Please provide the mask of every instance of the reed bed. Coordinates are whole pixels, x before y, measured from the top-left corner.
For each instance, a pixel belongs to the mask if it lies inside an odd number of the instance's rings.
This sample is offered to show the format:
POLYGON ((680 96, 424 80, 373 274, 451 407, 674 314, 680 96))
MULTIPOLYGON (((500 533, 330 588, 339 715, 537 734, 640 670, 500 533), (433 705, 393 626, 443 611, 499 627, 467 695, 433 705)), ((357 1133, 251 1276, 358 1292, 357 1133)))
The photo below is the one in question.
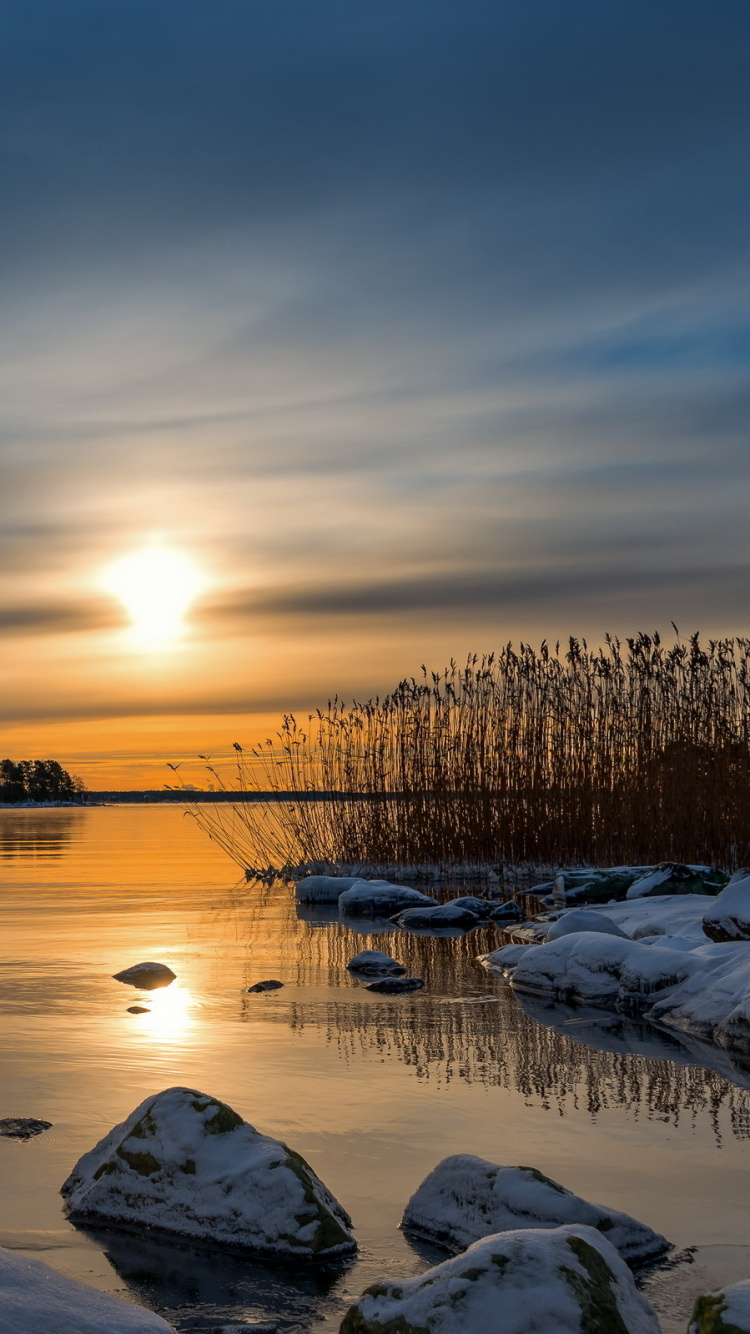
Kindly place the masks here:
POLYGON ((210 771, 222 787, 287 794, 285 802, 244 800, 211 809, 193 800, 190 807, 199 823, 249 874, 298 872, 302 869, 424 869, 427 873, 490 869, 501 876, 511 867, 700 861, 731 867, 750 862, 750 638, 700 641, 698 634, 666 645, 657 634, 641 634, 624 642, 607 635, 605 646, 590 650, 585 640, 571 638, 565 648, 523 644, 434 673, 401 681, 391 694, 348 705, 336 697, 301 726, 293 715, 285 715, 275 738, 247 753, 236 743, 237 771, 228 784, 207 760, 210 771))

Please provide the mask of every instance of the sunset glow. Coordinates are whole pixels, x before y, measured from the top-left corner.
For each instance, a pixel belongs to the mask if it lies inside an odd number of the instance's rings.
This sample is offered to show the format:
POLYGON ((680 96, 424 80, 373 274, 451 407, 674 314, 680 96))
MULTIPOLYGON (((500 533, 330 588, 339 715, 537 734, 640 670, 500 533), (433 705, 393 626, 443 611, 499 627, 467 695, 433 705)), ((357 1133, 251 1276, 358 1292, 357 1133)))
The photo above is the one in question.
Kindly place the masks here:
POLYGON ((126 557, 106 571, 104 587, 122 602, 131 617, 133 641, 144 648, 163 649, 178 639, 183 630, 185 614, 205 583, 196 565, 180 552, 163 547, 151 546, 126 557))

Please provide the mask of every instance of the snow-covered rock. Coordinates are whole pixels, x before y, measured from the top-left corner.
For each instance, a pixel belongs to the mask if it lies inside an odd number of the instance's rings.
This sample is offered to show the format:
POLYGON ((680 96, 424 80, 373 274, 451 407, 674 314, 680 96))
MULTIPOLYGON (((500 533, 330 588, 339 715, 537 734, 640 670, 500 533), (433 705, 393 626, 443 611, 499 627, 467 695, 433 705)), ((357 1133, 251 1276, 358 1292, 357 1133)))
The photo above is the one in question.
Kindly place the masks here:
POLYGON ((625 937, 626 933, 607 915, 590 911, 574 909, 566 913, 550 924, 547 930, 546 938, 549 942, 565 935, 583 931, 594 932, 616 936, 625 937))
POLYGON ((706 938, 703 928, 703 920, 706 910, 707 897, 698 895, 666 895, 641 898, 590 910, 594 914, 604 913, 634 940, 658 937, 681 938, 696 946, 706 944, 706 938))
POLYGON ((405 929, 420 930, 447 927, 470 927, 478 925, 483 918, 459 901, 455 900, 444 904, 431 907, 418 907, 406 909, 392 919, 395 923, 405 929))
POLYGON ((360 881, 360 877, 341 877, 321 875, 312 875, 304 878, 296 884, 295 893, 296 901, 300 903, 337 903, 341 894, 360 881))
POLYGON ((590 1203, 531 1167, 504 1167, 471 1155, 460 1154, 446 1158, 431 1172, 408 1202, 402 1220, 402 1227, 452 1251, 458 1251, 487 1235, 521 1227, 552 1229, 565 1224, 584 1224, 600 1231, 629 1264, 642 1263, 663 1254, 670 1247, 665 1238, 626 1214, 590 1203))
POLYGON ((568 1226, 550 1230, 523 1229, 497 1234, 472 1244, 467 1250, 412 1279, 376 1283, 366 1290, 344 1317, 339 1334, 441 1334, 555 1334, 659 1334, 659 1325, 652 1308, 636 1287, 628 1267, 605 1238, 592 1227, 568 1226))
POLYGON ((27 1118, 9 1117, 0 1119, 0 1136, 25 1140, 32 1138, 52 1127, 53 1123, 48 1121, 35 1118, 27 1118))
POLYGON ((687 894, 716 895, 728 882, 728 875, 714 868, 696 865, 685 865, 672 862, 663 862, 631 884, 627 891, 627 899, 633 899, 653 895, 687 894))
POLYGON ((740 940, 750 940, 750 873, 748 877, 730 882, 705 911, 703 917, 703 930, 708 937, 715 941, 740 940))
POLYGON ((697 1297, 689 1327, 688 1334, 750 1334, 750 1280, 745 1280, 697 1297))
POLYGON ((169 1233, 265 1255, 323 1258, 355 1251, 350 1218, 304 1160, 282 1142, 260 1134, 227 1105, 196 1090, 177 1087, 147 1099, 79 1161, 60 1191, 66 1199, 66 1214, 74 1221, 95 1221, 155 1228, 169 1233))
POLYGON ((168 986, 176 977, 175 973, 166 965, 156 962, 143 962, 113 975, 114 980, 142 989, 150 990, 168 986))
POLYGON ((342 893, 338 901, 341 914, 351 916, 386 916, 390 917, 407 908, 414 907, 437 907, 437 901, 412 888, 383 881, 359 881, 342 893))
POLYGON ((506 900, 493 907, 489 915, 489 920, 499 922, 507 922, 511 923, 523 921, 524 914, 519 904, 514 900, 506 900))
POLYGON ((671 947, 667 938, 657 936, 644 940, 625 939, 585 931, 540 945, 506 946, 480 959, 485 967, 509 980, 517 992, 553 1002, 584 1003, 644 1017, 718 1045, 730 1051, 750 1053, 750 945, 746 942, 706 943, 702 945, 677 939, 671 947))
POLYGON ((93 1289, 61 1275, 44 1263, 5 1249, 0 1249, 0 1334, 173 1334, 172 1326, 158 1316, 141 1307, 93 1289))
POLYGON ((605 868, 568 868, 561 870, 554 879, 533 886, 528 892, 537 897, 548 898, 558 893, 562 896, 559 906, 593 903, 601 903, 624 898, 631 884, 652 870, 652 867, 634 866, 620 866, 605 868))
POLYGON ((345 967, 354 973, 363 976, 399 976, 406 973, 405 967, 386 953, 378 950, 363 950, 351 959, 345 967))

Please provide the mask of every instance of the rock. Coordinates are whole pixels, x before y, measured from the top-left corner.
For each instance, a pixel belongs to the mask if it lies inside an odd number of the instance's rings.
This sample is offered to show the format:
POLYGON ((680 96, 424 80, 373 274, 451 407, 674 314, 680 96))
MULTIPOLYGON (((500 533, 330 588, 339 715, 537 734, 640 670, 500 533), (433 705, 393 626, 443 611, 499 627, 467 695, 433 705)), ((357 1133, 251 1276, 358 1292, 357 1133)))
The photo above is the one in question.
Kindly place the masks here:
POLYGON ((514 900, 508 900, 498 904, 491 911, 489 915, 489 920, 500 922, 520 922, 524 920, 524 914, 519 904, 514 900))
POLYGON ((626 1214, 587 1202, 532 1167, 503 1167, 471 1155, 459 1154, 444 1159, 423 1182, 407 1204, 402 1221, 402 1228, 452 1251, 458 1251, 488 1235, 524 1226, 551 1229, 567 1224, 583 1224, 597 1229, 629 1264, 643 1263, 664 1254, 670 1245, 665 1238, 626 1214))
POLYGON ((424 982, 420 979, 412 977, 388 977, 376 981, 369 984, 366 989, 371 992, 389 995, 399 995, 418 990, 424 988, 424 982))
POLYGON ((663 938, 681 937, 692 942, 696 946, 707 943, 702 923, 706 910, 706 897, 698 895, 667 895, 663 896, 650 896, 609 905, 604 909, 593 908, 588 911, 597 914, 605 914, 633 939, 642 939, 659 936, 663 938))
POLYGON ((620 866, 607 868, 577 868, 561 870, 554 879, 532 887, 528 892, 537 897, 546 898, 555 895, 557 880, 562 901, 559 906, 566 904, 575 905, 589 903, 601 903, 624 898, 631 884, 652 870, 652 867, 620 866))
POLYGON ((457 906, 459 900, 428 908, 419 907, 407 909, 393 918, 393 922, 402 928, 416 930, 445 927, 470 927, 478 925, 481 919, 477 913, 463 906, 457 906))
POLYGON ((360 877, 342 877, 319 875, 313 875, 306 877, 298 882, 295 889, 296 901, 300 903, 337 903, 341 893, 360 882, 360 877))
POLYGON ((750 872, 746 878, 731 881, 705 911, 703 917, 703 933, 714 941, 750 940, 750 872))
POLYGON ((339 899, 339 907, 341 914, 355 916, 384 916, 391 917, 402 910, 412 907, 437 907, 437 901, 410 887, 397 885, 386 882, 369 882, 361 881, 342 893, 339 899))
POLYGON ((406 968, 384 952, 376 950, 363 950, 351 959, 346 966, 348 970, 363 976, 379 976, 386 975, 399 976, 406 973, 406 968))
POLYGON ((444 908, 449 907, 456 909, 463 908, 473 913, 480 918, 485 918, 489 916, 496 905, 491 901, 473 896, 463 896, 448 901, 440 907, 444 908))
POLYGON ((750 1280, 744 1280, 698 1297, 695 1303, 689 1328, 688 1334, 750 1334, 750 1280))
POLYGON ((247 988, 247 993, 255 993, 273 991, 282 988, 284 984, 277 980, 269 979, 257 983, 247 988))
POLYGON ((729 878, 725 873, 710 867, 685 865, 672 862, 663 862, 632 883, 627 891, 627 899, 633 899, 654 895, 690 894, 709 895, 717 895, 726 885, 729 878))
POLYGON ((594 932, 627 938, 625 933, 609 916, 591 911, 573 909, 551 923, 547 931, 546 940, 551 941, 576 932, 594 932))
POLYGON ((227 1105, 194 1089, 171 1088, 145 1101, 80 1160, 62 1187, 66 1213, 73 1222, 131 1225, 266 1256, 320 1259, 352 1253, 356 1248, 349 1217, 305 1161, 282 1142, 260 1134, 227 1105))
POLYGON ((170 985, 176 976, 169 967, 161 963, 145 962, 126 969, 113 976, 115 980, 145 990, 152 990, 170 985))
POLYGON ((0 1136, 25 1140, 34 1137, 52 1127, 53 1123, 35 1118, 21 1118, 12 1117, 0 1119, 0 1136))
POLYGON ((133 1014, 143 1014, 152 1012, 146 1007, 141 1006, 137 1005, 127 1007, 127 1012, 133 1014))
POLYGON ((654 1311, 636 1287, 629 1269, 609 1242, 595 1229, 583 1226, 568 1226, 550 1230, 523 1229, 497 1234, 472 1244, 467 1250, 414 1278, 373 1284, 348 1311, 340 1327, 340 1334, 486 1334, 611 1334, 660 1334, 654 1311))
POLYGON ((44 1263, 5 1249, 0 1249, 0 1334, 173 1334, 172 1326, 158 1316, 142 1307, 98 1291, 61 1275, 44 1263))

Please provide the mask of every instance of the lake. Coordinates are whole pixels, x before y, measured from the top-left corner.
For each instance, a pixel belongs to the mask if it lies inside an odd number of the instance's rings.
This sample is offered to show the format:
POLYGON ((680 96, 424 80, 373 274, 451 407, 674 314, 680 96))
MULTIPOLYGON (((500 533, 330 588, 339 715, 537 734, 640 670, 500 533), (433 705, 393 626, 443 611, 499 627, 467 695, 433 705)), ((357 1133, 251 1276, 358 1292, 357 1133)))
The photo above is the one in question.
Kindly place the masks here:
POLYGON ((0 1138, 0 1243, 34 1255, 70 1276, 151 1306, 183 1332, 218 1320, 276 1320, 282 1330, 335 1332, 348 1303, 376 1278, 417 1273, 442 1256, 414 1248, 397 1228, 407 1198, 441 1157, 470 1152, 503 1164, 530 1164, 589 1199, 625 1210, 694 1252, 645 1281, 667 1334, 684 1334, 693 1296, 718 1283, 750 1276, 747 1218, 750 1075, 724 1055, 615 1017, 570 1011, 536 1014, 477 964, 475 956, 501 944, 500 928, 488 927, 450 938, 352 931, 326 909, 297 914, 292 888, 245 885, 231 862, 177 808, 160 806, 0 811, 0 1002, 3 1018, 0 1052, 0 1116, 36 1116, 54 1122, 51 1131, 24 1143, 0 1138), (64 1221, 58 1189, 79 1157, 148 1095, 175 1084, 189 1085, 227 1101, 260 1130, 283 1139, 303 1154, 354 1218, 360 1256, 338 1267, 305 1270, 206 1255, 122 1235, 84 1233, 64 1221), (366 946, 386 949, 426 981, 423 992, 393 998, 367 993, 345 970, 347 959, 366 946), (148 958, 170 964, 178 980, 166 990, 145 994, 112 980, 112 973, 148 958), (248 995, 247 986, 271 976, 285 983, 277 992, 248 995), (141 1001, 150 1012, 133 1016, 127 1007, 141 1001))

